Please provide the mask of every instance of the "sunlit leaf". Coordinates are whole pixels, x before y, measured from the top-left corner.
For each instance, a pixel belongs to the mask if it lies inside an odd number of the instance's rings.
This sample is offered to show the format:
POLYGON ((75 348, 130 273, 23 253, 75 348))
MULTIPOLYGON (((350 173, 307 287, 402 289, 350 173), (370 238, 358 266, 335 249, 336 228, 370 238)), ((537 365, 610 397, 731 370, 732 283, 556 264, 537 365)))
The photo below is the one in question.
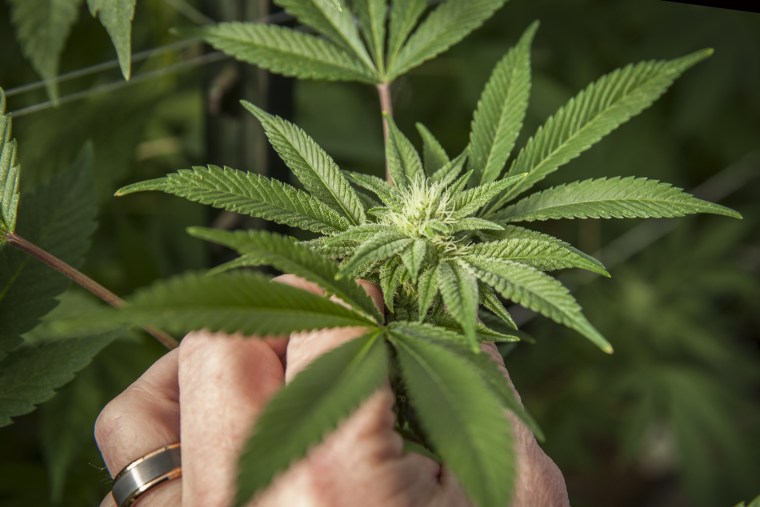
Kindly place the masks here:
POLYGON ((150 180, 129 185, 119 190, 115 195, 120 196, 143 191, 161 191, 214 207, 265 219, 306 230, 321 233, 335 233, 349 228, 349 222, 336 211, 303 191, 281 182, 256 174, 210 165, 206 167, 195 167, 190 170, 181 170, 158 179, 150 180))
POLYGON ((330 295, 334 295, 349 304, 380 321, 382 317, 374 303, 364 290, 352 280, 342 279, 337 281, 338 265, 293 239, 269 232, 252 230, 231 232, 213 229, 193 227, 188 230, 194 236, 222 244, 238 251, 247 259, 246 265, 251 266, 270 265, 286 273, 298 276, 318 285, 330 295))
POLYGON ((472 0, 465 2, 457 0, 449 0, 441 3, 432 11, 414 32, 399 51, 397 57, 389 62, 388 79, 394 79, 451 47, 477 28, 498 9, 503 6, 506 0, 472 0))
POLYGON ((557 322, 577 331, 607 353, 612 353, 612 347, 604 338, 587 320, 577 302, 563 285, 555 279, 531 267, 511 261, 501 260, 483 260, 479 258, 468 258, 467 262, 472 268, 478 278, 495 289, 503 297, 546 316, 557 322))
POLYGON ((217 49, 239 60, 257 65, 275 73, 303 79, 314 79, 363 82, 372 84, 376 82, 376 76, 367 69, 366 64, 339 47, 318 37, 288 28, 271 25, 252 23, 228 22, 206 27, 196 31, 202 38, 217 49))
POLYGON ((345 218, 356 226, 365 222, 364 207, 332 158, 309 136, 299 127, 277 116, 271 115, 245 100, 242 105, 261 121, 269 141, 292 172, 310 193, 337 211, 345 218))
POLYGON ((196 329, 262 336, 286 335, 292 332, 343 327, 371 326, 374 322, 363 314, 315 294, 293 287, 274 282, 255 272, 238 272, 209 276, 191 273, 155 283, 136 292, 122 309, 98 312, 61 323, 61 333, 73 334, 81 330, 91 331, 116 328, 127 324, 143 326, 154 326, 178 334, 196 329))
POLYGON ((446 307, 451 315, 460 325, 474 348, 478 348, 475 336, 475 327, 479 299, 476 279, 472 273, 456 261, 444 261, 439 264, 437 269, 438 287, 446 307))
POLYGON ((16 140, 11 138, 12 123, 10 114, 6 114, 5 109, 6 105, 4 91, 0 87, 0 246, 5 242, 5 235, 15 231, 19 198, 20 166, 17 157, 17 147, 16 140))
POLYGON ((579 181, 551 188, 531 195, 506 208, 492 217, 495 221, 513 222, 569 218, 653 218, 676 217, 697 213, 709 213, 740 218, 740 214, 725 207, 696 198, 680 189, 669 184, 643 178, 628 177, 624 178, 604 178, 579 181))
POLYGON ((469 167, 475 170, 478 181, 485 183, 497 179, 501 173, 519 134, 526 113, 531 84, 530 63, 530 51, 533 38, 539 25, 535 21, 525 32, 516 45, 499 62, 494 69, 482 93, 473 117, 469 147, 469 167))
POLYGON ((588 86, 550 118, 537 131, 518 154, 506 175, 510 176, 528 172, 526 179, 501 198, 492 209, 497 209, 512 198, 531 187, 551 173, 579 155, 616 128, 644 110, 663 94, 683 72, 712 54, 712 50, 702 50, 678 59, 666 61, 660 60, 632 64, 607 74, 588 86))

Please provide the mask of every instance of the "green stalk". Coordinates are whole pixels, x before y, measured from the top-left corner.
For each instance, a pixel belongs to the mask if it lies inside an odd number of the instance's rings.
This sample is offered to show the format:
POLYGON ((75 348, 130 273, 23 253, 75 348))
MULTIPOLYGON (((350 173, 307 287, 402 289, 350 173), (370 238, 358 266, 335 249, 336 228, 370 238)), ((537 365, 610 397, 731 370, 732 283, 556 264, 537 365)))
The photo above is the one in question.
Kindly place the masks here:
MULTIPOLYGON (((15 233, 8 233, 5 238, 8 244, 22 251, 67 277, 108 304, 117 308, 124 305, 124 300, 64 261, 15 233)), ((145 331, 151 335, 160 343, 170 350, 179 346, 177 340, 161 330, 146 326, 145 331)))
MULTIPOLYGON (((385 82, 377 85, 377 89, 380 101, 383 130, 384 142, 387 146, 389 133, 388 122, 387 118, 393 116, 393 108, 390 87, 390 83, 385 82)), ((386 161, 386 180, 391 186, 393 182, 390 173, 387 160, 386 161)))

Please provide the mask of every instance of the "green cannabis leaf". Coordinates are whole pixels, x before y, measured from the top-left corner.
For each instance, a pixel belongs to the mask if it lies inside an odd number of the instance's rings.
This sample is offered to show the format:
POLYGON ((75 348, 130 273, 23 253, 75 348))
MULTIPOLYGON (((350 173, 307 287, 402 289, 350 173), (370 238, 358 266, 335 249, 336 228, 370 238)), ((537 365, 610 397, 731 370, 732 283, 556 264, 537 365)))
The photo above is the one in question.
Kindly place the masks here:
POLYGON ((327 328, 367 326, 375 322, 364 314, 328 300, 323 297, 283 284, 273 283, 267 278, 257 273, 227 273, 211 276, 191 273, 153 284, 133 295, 119 311, 107 310, 79 319, 71 319, 58 330, 63 333, 74 334, 81 330, 96 332, 113 329, 128 323, 138 323, 142 326, 153 326, 179 333, 201 328, 230 333, 238 332, 249 335, 268 336, 286 335, 295 332, 327 328))
POLYGON ((210 165, 206 167, 195 167, 191 170, 183 170, 163 178, 137 183, 120 189, 115 195, 120 196, 141 191, 159 190, 218 208, 268 220, 313 232, 328 234, 346 230, 350 224, 344 217, 321 201, 296 188, 260 175, 210 165))
MULTIPOLYGON (((11 11, 11 20, 15 28, 18 41, 24 55, 29 61, 34 69, 45 81, 48 95, 55 103, 58 99, 58 83, 55 79, 58 74, 61 56, 67 39, 79 15, 79 9, 84 0, 9 0, 11 11)), ((136 0, 87 0, 87 4, 92 15, 98 17, 110 36, 117 53, 119 64, 125 79, 129 79, 131 59, 131 26, 134 15, 136 0)))
POLYGON ((135 11, 136 0, 87 0, 87 4, 91 14, 99 19, 111 38, 116 51, 120 67, 124 78, 128 80, 131 74, 131 26, 135 11))
POLYGON ((241 456, 239 469, 241 486, 238 490, 235 505, 241 506, 271 482, 275 475, 285 470, 292 463, 305 456, 308 450, 317 444, 368 397, 385 383, 388 375, 388 364, 386 346, 378 331, 372 331, 319 357, 282 390, 278 392, 259 417, 252 434, 241 456), (266 461, 260 458, 267 455, 266 461))
POLYGON ((448 0, 435 7, 399 50, 389 53, 388 62, 387 80, 392 80, 424 62, 436 56, 461 40, 477 28, 497 10, 505 4, 507 0, 473 0, 466 2, 448 0))
POLYGON ((6 104, 4 91, 0 87, 0 247, 6 240, 6 235, 15 231, 19 198, 20 168, 17 158, 17 144, 15 139, 11 139, 11 115, 5 113, 6 104))
POLYGON ((579 155, 622 124, 645 109, 664 93, 681 74, 697 63, 711 55, 713 51, 709 49, 696 52, 678 59, 667 61, 658 60, 629 65, 609 73, 587 87, 565 105, 540 128, 518 154, 506 175, 527 173, 527 177, 521 184, 498 200, 492 209, 498 208, 512 198, 528 189, 554 171, 579 155))
POLYGON ((555 187, 534 194, 504 209, 491 218, 497 221, 506 222, 530 221, 569 218, 655 218, 683 216, 692 213, 709 213, 738 218, 742 218, 739 213, 719 205, 698 199, 671 185, 643 178, 627 177, 629 178, 605 178, 581 181, 555 187))
POLYGON ((503 235, 506 239, 499 240, 497 236, 494 240, 471 245, 463 250, 467 257, 472 256, 483 260, 494 259, 508 260, 524 264, 542 271, 551 271, 569 268, 576 268, 585 269, 609 277, 610 275, 599 261, 585 254, 556 238, 533 231, 512 226, 503 229, 503 235))
POLYGON ((423 142, 423 164, 426 176, 431 176, 433 172, 449 163, 450 158, 440 143, 430 131, 422 123, 417 123, 416 127, 423 142))
MULTIPOLYGON (((70 168, 56 176, 32 194, 24 195, 17 227, 20 234, 75 267, 80 266, 89 247, 91 236, 95 229, 96 205, 93 175, 92 147, 87 145, 70 168)), ((39 263, 20 251, 6 246, 0 252, 0 360, 21 342, 21 335, 35 326, 40 319, 57 305, 56 297, 65 290, 70 282, 62 276, 51 276, 50 268, 39 263)), ((5 209, 5 196, 0 204, 5 209)))
POLYGON ((243 256, 238 259, 245 262, 240 263, 235 267, 269 265, 275 267, 282 271, 296 275, 316 284, 330 295, 334 295, 355 308, 363 310, 370 317, 378 321, 383 320, 374 303, 362 288, 353 281, 337 279, 338 267, 303 244, 295 240, 263 231, 243 231, 229 232, 203 228, 191 228, 188 232, 197 237, 223 244, 238 251, 243 256))
POLYGON ((400 333, 393 333, 390 338, 398 354, 403 375, 412 401, 418 410, 422 425, 436 450, 454 473, 471 499, 479 506, 495 506, 503 504, 512 490, 516 467, 512 460, 513 436, 509 427, 504 424, 504 413, 498 396, 490 390, 475 368, 461 355, 433 342, 420 340, 400 333))
MULTIPOLYGON (((284 8, 286 12, 292 15, 302 24, 310 26, 326 36, 336 44, 363 63, 368 69, 372 70, 374 66, 366 50, 350 12, 343 4, 342 0, 331 0, 332 4, 321 0, 277 0, 277 4, 284 8)), ((378 9, 374 10, 375 17, 379 15, 378 9)))
POLYGON ((276 2, 301 23, 317 32, 317 37, 293 29, 255 23, 223 23, 187 32, 199 36, 216 48, 242 61, 255 64, 273 72, 304 79, 355 81, 373 84, 388 83, 451 47, 476 29, 497 10, 505 4, 507 0, 476 0, 464 3, 457 0, 446 0, 437 5, 418 26, 419 21, 428 4, 423 0, 393 1, 388 15, 386 0, 361 0, 353 2, 359 22, 358 28, 349 10, 342 0, 330 3, 324 0, 277 0, 276 2))
POLYGON ((281 118, 270 115, 252 104, 243 101, 244 106, 260 120, 270 142, 277 152, 293 173, 310 193, 336 210, 354 225, 359 225, 365 222, 364 209, 358 197, 345 179, 334 161, 316 142, 297 126, 281 118))
POLYGON ((358 0, 353 3, 360 21, 360 27, 365 40, 366 40, 376 66, 381 76, 384 72, 385 58, 386 19, 387 4, 387 0, 358 0))
POLYGON ((671 61, 647 61, 615 70, 588 86, 547 121, 509 162, 525 117, 531 86, 531 45, 539 24, 533 23, 495 66, 475 108, 467 148, 452 158, 427 127, 416 124, 422 141, 421 153, 395 122, 383 94, 392 80, 450 47, 484 22, 505 0, 443 1, 422 18, 428 2, 371 0, 278 0, 279 4, 317 35, 259 24, 227 23, 201 29, 199 35, 223 52, 282 74, 304 78, 355 81, 378 85, 387 133, 385 153, 388 180, 343 169, 302 129, 245 101, 242 105, 258 118, 273 148, 303 186, 303 190, 253 174, 214 166, 181 171, 156 180, 130 185, 116 195, 154 189, 318 234, 306 241, 271 233, 190 228, 190 234, 235 249, 241 256, 213 270, 212 276, 186 275, 136 293, 123 310, 88 319, 89 325, 150 324, 179 330, 200 327, 262 336, 351 325, 367 329, 367 334, 323 356, 274 399, 257 425, 242 458, 236 503, 245 503, 318 442, 388 378, 397 395, 397 430, 413 437, 408 443, 443 459, 477 507, 504 506, 512 492, 515 474, 513 439, 503 410, 517 414, 539 437, 541 432, 510 391, 499 368, 481 351, 482 342, 515 342, 519 333, 505 303, 517 303, 575 331, 608 354, 613 347, 589 321, 568 289, 547 272, 576 267, 609 277, 599 261, 557 238, 513 224, 563 218, 675 217, 699 212, 741 218, 735 211, 696 198, 668 184, 642 178, 606 178, 569 183, 524 196, 529 189, 654 102, 685 71, 711 53, 703 50, 671 61), (343 305, 239 269, 266 265, 303 277, 341 300, 343 305), (386 308, 383 315, 354 279, 363 277, 381 287, 386 308))
POLYGON ((35 406, 46 401, 54 396, 55 391, 73 379, 76 373, 90 363, 94 356, 119 336, 119 332, 98 333, 88 336, 71 338, 58 336, 54 330, 56 320, 73 316, 93 309, 93 303, 87 300, 83 301, 75 298, 63 298, 63 304, 57 307, 45 317, 43 324, 35 329, 36 337, 33 343, 27 343, 13 350, 4 360, 0 361, 0 427, 12 423, 12 418, 33 411, 35 406))
POLYGON ((377 80, 373 71, 367 68, 365 64, 340 47, 321 38, 291 29, 276 26, 248 23, 223 23, 202 29, 197 32, 203 39, 214 47, 244 62, 253 63, 273 72, 303 79, 317 79, 373 83, 377 80))
POLYGON ((80 338, 73 338, 31 346, 23 346, 14 351, 0 364, 0 427, 12 423, 12 418, 30 412, 39 404, 53 397, 56 389, 72 380, 75 374, 90 362, 92 358, 116 337, 112 332, 80 338))
POLYGON ((484 89, 473 117, 469 148, 469 167, 475 170, 480 182, 489 182, 498 178, 519 134, 526 113, 531 84, 530 63, 530 48, 538 26, 537 21, 528 28, 514 48, 508 52, 496 66, 484 89))
POLYGON ((58 94, 58 85, 52 80, 57 76, 61 57, 65 42, 78 16, 79 7, 83 0, 9 0, 12 11, 11 18, 16 30, 18 40, 24 54, 36 71, 46 82, 48 94, 53 100, 57 100, 58 94))

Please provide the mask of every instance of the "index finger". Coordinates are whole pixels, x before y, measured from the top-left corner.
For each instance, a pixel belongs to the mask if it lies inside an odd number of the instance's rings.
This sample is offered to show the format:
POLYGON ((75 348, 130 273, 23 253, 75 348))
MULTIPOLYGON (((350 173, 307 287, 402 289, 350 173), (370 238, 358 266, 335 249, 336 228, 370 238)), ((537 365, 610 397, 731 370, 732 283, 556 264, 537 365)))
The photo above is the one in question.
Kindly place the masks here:
MULTIPOLYGON (((302 370, 318 357, 352 339, 363 335, 366 329, 359 327, 329 329, 298 333, 293 333, 288 341, 286 365, 286 382, 290 381, 302 370)), ((309 282, 292 275, 284 275, 276 279, 282 282, 322 296, 325 291, 315 284, 309 282)), ((384 309, 383 299, 380 290, 371 283, 363 280, 356 281, 367 293, 380 310, 384 309)))

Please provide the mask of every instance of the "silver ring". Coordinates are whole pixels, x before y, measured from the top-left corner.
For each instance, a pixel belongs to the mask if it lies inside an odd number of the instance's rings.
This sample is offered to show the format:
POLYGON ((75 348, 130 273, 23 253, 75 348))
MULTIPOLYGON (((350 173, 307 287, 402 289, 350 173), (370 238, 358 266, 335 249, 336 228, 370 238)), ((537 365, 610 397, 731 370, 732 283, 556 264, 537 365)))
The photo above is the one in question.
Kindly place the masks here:
POLYGON ((179 442, 162 447, 136 460, 129 464, 115 476, 112 491, 112 495, 117 506, 122 507, 132 506, 140 496, 151 488, 163 482, 181 477, 181 450, 179 442))

